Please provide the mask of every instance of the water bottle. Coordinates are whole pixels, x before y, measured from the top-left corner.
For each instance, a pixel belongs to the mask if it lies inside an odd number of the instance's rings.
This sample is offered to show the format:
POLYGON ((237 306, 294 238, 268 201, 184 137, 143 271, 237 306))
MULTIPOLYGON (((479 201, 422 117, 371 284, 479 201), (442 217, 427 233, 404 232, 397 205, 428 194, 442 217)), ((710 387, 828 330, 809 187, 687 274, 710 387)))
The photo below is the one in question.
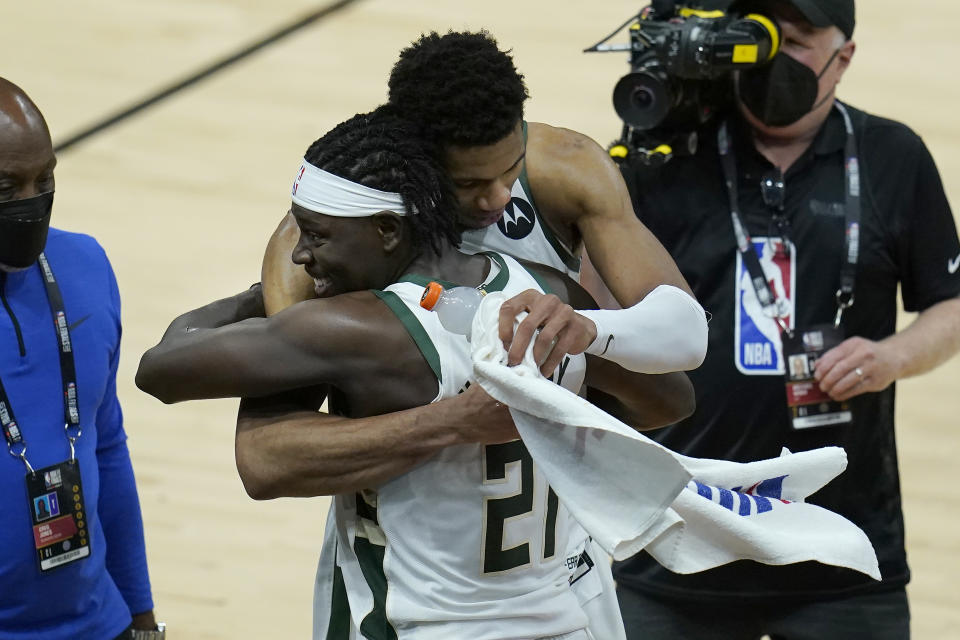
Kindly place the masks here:
POLYGON ((464 286, 445 288, 440 284, 432 281, 425 288, 420 301, 421 307, 436 312, 443 327, 448 331, 466 336, 469 341, 474 316, 478 308, 483 295, 481 291, 475 288, 464 286))

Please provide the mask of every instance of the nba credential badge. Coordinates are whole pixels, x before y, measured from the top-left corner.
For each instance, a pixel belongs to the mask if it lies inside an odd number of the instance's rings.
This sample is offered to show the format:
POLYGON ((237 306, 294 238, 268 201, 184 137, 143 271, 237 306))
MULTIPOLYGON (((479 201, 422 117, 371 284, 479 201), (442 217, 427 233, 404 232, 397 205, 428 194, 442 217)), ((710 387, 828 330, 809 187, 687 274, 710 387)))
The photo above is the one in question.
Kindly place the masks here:
MULTIPOLYGON (((780 329, 776 320, 767 313, 759 301, 748 271, 738 251, 735 273, 736 279, 734 288, 735 300, 734 355, 736 368, 742 373, 748 375, 782 375, 785 370, 783 360, 780 329)), ((780 306, 783 319, 790 328, 794 328, 795 302, 795 278, 796 248, 786 252, 783 241, 779 238, 753 237, 752 240, 768 283, 780 306)))

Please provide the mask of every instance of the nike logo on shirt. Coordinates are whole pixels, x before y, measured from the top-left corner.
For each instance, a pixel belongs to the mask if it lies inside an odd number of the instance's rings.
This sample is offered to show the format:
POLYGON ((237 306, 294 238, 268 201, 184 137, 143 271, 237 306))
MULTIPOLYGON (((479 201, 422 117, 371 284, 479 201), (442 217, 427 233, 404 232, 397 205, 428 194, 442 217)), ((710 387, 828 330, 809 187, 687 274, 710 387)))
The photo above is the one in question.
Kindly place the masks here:
POLYGON ((948 263, 947 268, 949 274, 953 274, 957 272, 958 268, 960 268, 960 254, 954 259, 948 259, 948 263))
POLYGON ((67 327, 71 332, 75 329, 89 318, 90 314, 82 317, 71 324, 67 327))

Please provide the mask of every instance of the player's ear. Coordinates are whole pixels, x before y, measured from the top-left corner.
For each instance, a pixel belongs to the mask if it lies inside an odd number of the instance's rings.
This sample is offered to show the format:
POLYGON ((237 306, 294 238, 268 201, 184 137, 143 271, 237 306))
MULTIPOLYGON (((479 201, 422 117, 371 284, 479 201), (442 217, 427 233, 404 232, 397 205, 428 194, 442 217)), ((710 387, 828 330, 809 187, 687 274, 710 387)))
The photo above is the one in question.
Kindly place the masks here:
POLYGON ((402 218, 395 213, 390 211, 384 211, 374 215, 373 220, 383 245, 384 251, 390 252, 396 249, 402 242, 406 229, 404 224, 402 218))

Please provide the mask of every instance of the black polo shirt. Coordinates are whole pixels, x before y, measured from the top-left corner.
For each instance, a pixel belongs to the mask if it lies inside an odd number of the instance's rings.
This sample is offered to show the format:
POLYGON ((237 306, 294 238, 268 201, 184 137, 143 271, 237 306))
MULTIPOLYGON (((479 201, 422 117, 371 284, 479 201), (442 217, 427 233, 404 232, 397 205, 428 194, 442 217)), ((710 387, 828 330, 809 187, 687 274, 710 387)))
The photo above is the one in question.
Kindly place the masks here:
MULTIPOLYGON (((902 586, 908 579, 894 430, 894 387, 853 398, 854 424, 793 431, 788 423, 783 376, 775 374, 780 355, 770 349, 770 328, 745 304, 743 271, 738 259, 714 124, 700 132, 701 150, 693 157, 679 157, 656 169, 625 165, 624 172, 638 215, 671 253, 700 302, 713 314, 705 363, 690 375, 696 390, 697 409, 691 418, 650 435, 673 450, 696 457, 749 461, 779 456, 782 446, 796 452, 833 444, 845 448, 849 461, 847 470, 808 500, 847 516, 867 533, 877 552, 883 580, 882 584, 856 572, 810 562, 776 568, 743 560, 703 573, 683 576, 670 573, 644 553, 616 566, 618 584, 659 596, 688 599, 826 597, 902 586)), ((960 253, 955 223, 935 165, 922 140, 906 126, 847 107, 854 125, 860 161, 862 214, 854 306, 842 316, 845 335, 880 340, 895 332, 899 284, 907 311, 921 311, 938 302, 960 295, 960 272, 950 270, 960 253)), ((795 252, 777 264, 777 287, 791 302, 794 327, 833 322, 845 246, 844 120, 835 108, 808 150, 785 174, 785 212, 795 252)), ((733 116, 729 124, 737 163, 741 217, 755 241, 774 248, 779 235, 761 195, 760 180, 775 167, 754 149, 747 124, 733 116)))

